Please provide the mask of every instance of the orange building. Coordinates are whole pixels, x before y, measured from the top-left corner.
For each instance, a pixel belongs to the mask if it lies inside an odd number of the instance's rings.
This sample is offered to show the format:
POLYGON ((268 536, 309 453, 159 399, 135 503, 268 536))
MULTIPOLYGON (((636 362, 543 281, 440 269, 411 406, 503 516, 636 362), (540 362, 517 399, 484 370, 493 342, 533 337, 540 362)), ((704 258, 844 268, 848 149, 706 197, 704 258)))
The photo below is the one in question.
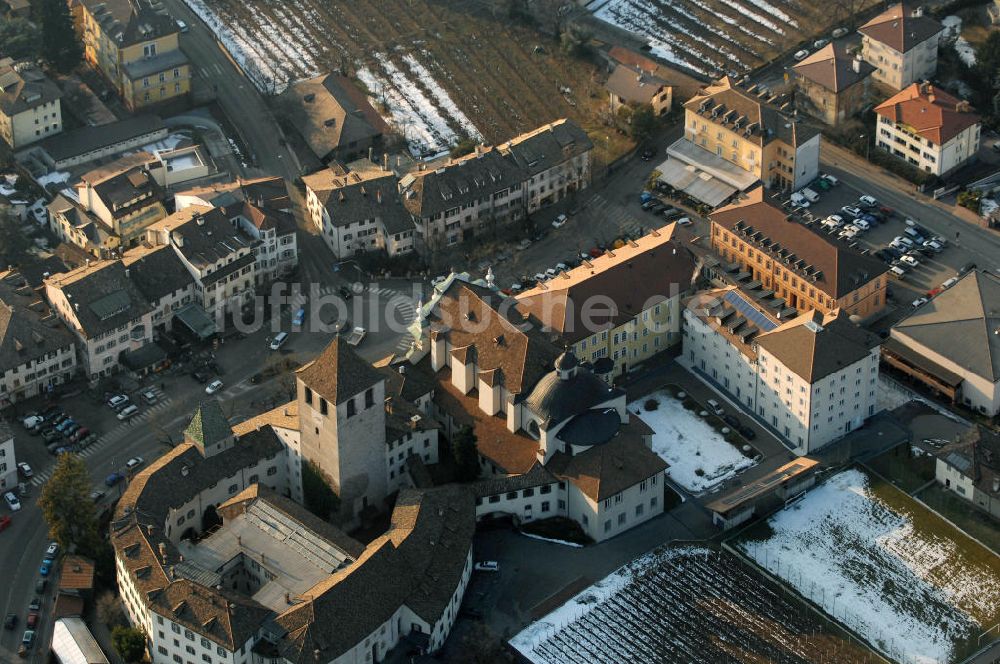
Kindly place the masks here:
POLYGON ((849 314, 866 318, 884 308, 887 283, 886 266, 878 260, 790 218, 785 211, 764 201, 763 188, 759 187, 742 200, 711 213, 711 240, 713 249, 725 262, 738 264, 754 286, 773 291, 776 297, 784 298, 788 306, 804 311, 815 309, 825 314, 839 308, 849 314))

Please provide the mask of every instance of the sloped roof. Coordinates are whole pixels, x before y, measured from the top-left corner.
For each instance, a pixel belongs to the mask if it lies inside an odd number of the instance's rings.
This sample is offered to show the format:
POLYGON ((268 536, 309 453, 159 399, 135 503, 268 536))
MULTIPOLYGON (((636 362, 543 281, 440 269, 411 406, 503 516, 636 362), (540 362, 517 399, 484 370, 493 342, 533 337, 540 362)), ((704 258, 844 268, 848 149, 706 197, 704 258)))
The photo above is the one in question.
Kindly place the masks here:
POLYGON ((356 353, 341 337, 337 336, 316 359, 297 370, 298 376, 306 386, 328 401, 338 405, 363 392, 385 379, 380 373, 356 353))
POLYGON ((302 177, 303 182, 315 195, 328 212, 331 224, 338 227, 344 227, 376 218, 385 226, 387 233, 396 233, 413 229, 414 225, 411 216, 402 204, 395 175, 379 168, 341 175, 328 168, 302 177))
POLYGON ((0 273, 0 373, 31 362, 59 349, 73 347, 73 338, 62 321, 52 314, 37 292, 29 286, 23 276, 16 272, 6 271, 0 273))
POLYGON ((94 583, 95 564, 93 560, 74 554, 68 554, 63 560, 59 580, 59 589, 84 591, 93 589, 94 583))
POLYGON ((512 158, 516 164, 530 176, 544 171, 587 152, 593 148, 593 144, 585 131, 573 120, 562 118, 520 135, 497 147, 501 153, 512 158))
POLYGON ((93 338, 138 318, 152 310, 144 296, 135 283, 129 278, 121 261, 97 261, 68 272, 52 275, 45 281, 48 286, 62 290, 73 309, 73 315, 78 323, 80 333, 86 338, 93 338))
POLYGON ((10 57, 0 59, 0 112, 10 117, 56 100, 62 96, 61 90, 36 66, 29 62, 15 63, 10 57))
POLYGON ((913 16, 913 9, 897 3, 860 27, 858 31, 869 38, 882 43, 899 52, 904 53, 941 32, 944 28, 939 22, 928 16, 913 16))
POLYGON ((174 21, 167 13, 153 10, 150 0, 78 0, 93 16, 102 29, 115 43, 120 48, 141 42, 150 41, 171 34, 177 33, 179 29, 174 21))
POLYGON ((956 469, 963 475, 971 479, 979 490, 995 497, 1000 495, 996 487, 1000 484, 1000 434, 980 425, 976 424, 965 431, 952 443, 943 447, 935 453, 937 457, 956 469))
POLYGON ((366 96, 351 80, 341 74, 326 74, 294 83, 286 94, 294 103, 296 125, 311 149, 320 159, 324 159, 334 151, 360 142, 389 133, 390 129, 386 122, 371 105, 366 96))
POLYGON ((891 328, 892 337, 904 343, 911 340, 948 359, 972 374, 980 376, 992 382, 1000 381, 1000 318, 1000 277, 984 271, 972 271, 963 276, 955 285, 944 291, 891 328))
POLYGON ((875 71, 876 67, 863 60, 851 56, 844 47, 834 43, 830 43, 795 65, 793 69, 796 73, 835 93, 841 92, 862 81, 875 71))
POLYGON ((790 370, 811 384, 866 357, 872 349, 879 345, 879 338, 849 321, 847 314, 838 310, 825 316, 819 312, 813 311, 798 317, 770 331, 757 336, 755 341, 758 346, 766 350, 790 370))
POLYGON ((871 256, 862 254, 843 243, 802 224, 789 220, 786 212, 765 200, 763 187, 758 187, 747 194, 746 198, 715 211, 709 215, 711 221, 733 232, 737 222, 741 222, 779 245, 821 272, 815 283, 816 288, 837 300, 887 271, 886 264, 871 256))
POLYGON ((188 287, 195 282, 193 277, 172 248, 163 245, 154 247, 140 245, 124 252, 121 259, 124 265, 129 271, 129 276, 151 303, 156 303, 162 298, 188 287))
POLYGON ((232 430, 222 411, 220 400, 212 398, 204 401, 197 407, 190 422, 184 431, 185 439, 195 442, 203 448, 207 445, 211 445, 232 435, 232 430))
POLYGON ((940 88, 930 83, 914 83, 880 104, 874 109, 878 115, 887 118, 895 123, 905 125, 922 137, 938 145, 943 145, 966 129, 980 122, 980 116, 972 112, 967 102, 957 99, 940 88))
POLYGON ((587 369, 578 369, 565 378, 561 378, 558 371, 553 370, 539 380, 523 403, 534 413, 550 425, 562 423, 572 417, 623 394, 621 390, 611 387, 587 369))
POLYGON ((817 128, 783 113, 762 98, 744 88, 728 75, 704 88, 701 93, 691 98, 684 106, 693 113, 710 118, 712 123, 728 127, 735 131, 743 132, 746 140, 761 146, 767 145, 773 140, 780 140, 794 148, 816 136, 820 132, 817 128), (746 130, 754 125, 754 131, 747 135, 746 130))
POLYGON ((624 65, 617 65, 612 72, 605 85, 608 90, 628 102, 647 104, 666 87, 671 87, 668 82, 640 68, 634 68, 624 65))
POLYGON ((556 331, 568 342, 574 343, 601 330, 617 327, 652 306, 690 288, 695 275, 696 261, 687 247, 673 239, 675 224, 648 234, 617 249, 607 252, 518 295, 517 308, 525 315, 556 331), (585 304, 597 296, 609 298, 613 303, 610 316, 598 316, 605 308, 585 309, 585 304))

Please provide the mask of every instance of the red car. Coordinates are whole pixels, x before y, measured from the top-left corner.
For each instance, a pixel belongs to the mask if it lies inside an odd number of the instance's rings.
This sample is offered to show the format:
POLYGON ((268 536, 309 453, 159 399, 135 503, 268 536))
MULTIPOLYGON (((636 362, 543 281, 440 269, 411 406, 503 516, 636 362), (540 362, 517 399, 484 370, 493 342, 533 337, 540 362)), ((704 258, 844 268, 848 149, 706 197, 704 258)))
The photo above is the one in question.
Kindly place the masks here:
POLYGON ((38 623, 39 615, 38 611, 30 611, 27 616, 27 620, 26 625, 28 629, 34 629, 38 623))
POLYGON ((12 522, 10 515, 4 515, 0 517, 0 532, 1 532, 10 526, 12 522))

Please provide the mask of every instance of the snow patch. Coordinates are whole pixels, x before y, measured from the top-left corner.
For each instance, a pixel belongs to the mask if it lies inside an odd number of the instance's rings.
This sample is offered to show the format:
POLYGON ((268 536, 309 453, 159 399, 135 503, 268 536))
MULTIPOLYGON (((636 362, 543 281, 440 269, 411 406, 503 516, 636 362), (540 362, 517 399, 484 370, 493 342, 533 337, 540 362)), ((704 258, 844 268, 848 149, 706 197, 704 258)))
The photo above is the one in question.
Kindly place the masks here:
POLYGON ((635 413, 653 429, 652 449, 671 466, 665 471, 673 481, 688 491, 698 493, 711 489, 757 463, 754 459, 747 457, 694 412, 686 410, 681 402, 671 396, 669 392, 662 390, 627 405, 629 410, 635 413), (642 404, 651 399, 657 400, 658 406, 656 410, 646 411, 642 404))
POLYGON ((583 548, 582 544, 567 541, 553 538, 549 538, 534 534, 528 533, 522 531, 520 534, 531 539, 553 543, 574 548, 583 548))
POLYGON ((55 171, 39 177, 35 179, 40 186, 45 187, 50 184, 62 183, 67 181, 71 175, 69 172, 55 171))

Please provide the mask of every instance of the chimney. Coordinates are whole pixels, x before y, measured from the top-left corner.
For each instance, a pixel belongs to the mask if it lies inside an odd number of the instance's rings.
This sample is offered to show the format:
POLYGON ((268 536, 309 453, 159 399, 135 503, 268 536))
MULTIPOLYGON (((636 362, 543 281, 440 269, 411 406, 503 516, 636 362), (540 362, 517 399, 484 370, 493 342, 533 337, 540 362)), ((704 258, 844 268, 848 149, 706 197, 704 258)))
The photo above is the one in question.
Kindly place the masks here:
POLYGON ((381 204, 382 202, 382 198, 381 189, 377 189, 376 192, 376 198, 378 203, 381 204))
POLYGON ((77 312, 79 312, 79 303, 73 303, 74 305, 74 310, 77 312))
POLYGON ((199 227, 204 225, 204 218, 202 215, 198 215, 195 219, 196 219, 196 223, 199 227))
POLYGON ((167 555, 167 550, 165 542, 160 542, 158 546, 159 553, 162 561, 166 561, 167 555))
POLYGON ((855 58, 852 62, 852 68, 855 73, 860 75, 861 69, 861 58, 855 58))
POLYGON ((368 152, 368 160, 373 162, 374 154, 374 148, 370 146, 368 152))
POLYGON ((130 275, 130 273, 129 268, 125 268, 124 273, 124 275, 127 279, 130 275))
POLYGON ((391 415, 393 412, 393 400, 391 396, 385 397, 385 412, 391 415))
POLYGON ((924 81, 919 84, 919 90, 920 94, 925 95, 930 94, 931 89, 931 85, 928 81, 924 81))
POLYGON ((384 153, 383 156, 383 170, 388 171, 389 169, 389 157, 388 153, 384 153))

